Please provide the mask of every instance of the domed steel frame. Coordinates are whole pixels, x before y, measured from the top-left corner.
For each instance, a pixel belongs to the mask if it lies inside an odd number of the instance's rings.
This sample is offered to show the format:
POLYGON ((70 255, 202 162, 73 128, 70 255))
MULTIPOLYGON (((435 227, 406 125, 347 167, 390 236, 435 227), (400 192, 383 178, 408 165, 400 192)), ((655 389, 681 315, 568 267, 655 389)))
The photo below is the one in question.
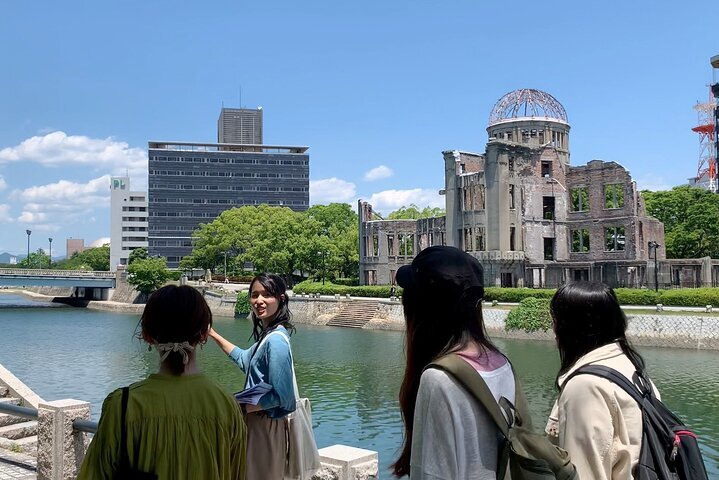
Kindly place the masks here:
POLYGON ((523 118, 544 118, 553 119, 561 122, 568 123, 566 111, 562 105, 551 95, 545 92, 534 89, 519 89, 506 94, 493 106, 489 120, 489 126, 498 123, 509 120, 523 118))

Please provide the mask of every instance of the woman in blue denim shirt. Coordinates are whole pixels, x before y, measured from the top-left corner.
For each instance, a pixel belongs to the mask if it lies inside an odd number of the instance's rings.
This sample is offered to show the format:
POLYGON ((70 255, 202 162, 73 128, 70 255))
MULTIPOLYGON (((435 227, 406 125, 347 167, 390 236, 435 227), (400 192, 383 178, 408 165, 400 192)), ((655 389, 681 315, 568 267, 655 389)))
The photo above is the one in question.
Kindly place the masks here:
POLYGON ((251 318, 253 322, 252 337, 256 342, 246 350, 233 344, 211 329, 209 335, 247 375, 245 390, 261 382, 271 385, 272 390, 263 395, 257 405, 242 404, 248 431, 246 480, 282 480, 287 454, 287 429, 284 417, 296 409, 291 351, 289 337, 294 328, 290 322, 291 318, 285 284, 281 277, 273 274, 261 274, 254 278, 250 285, 251 318))

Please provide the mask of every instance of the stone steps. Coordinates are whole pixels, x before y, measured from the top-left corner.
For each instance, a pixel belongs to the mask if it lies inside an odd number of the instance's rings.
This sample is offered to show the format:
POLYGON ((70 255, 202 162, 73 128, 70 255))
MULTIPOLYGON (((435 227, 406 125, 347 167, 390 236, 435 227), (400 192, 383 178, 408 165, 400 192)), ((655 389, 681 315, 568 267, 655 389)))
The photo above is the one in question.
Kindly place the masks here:
POLYGON ((0 448, 1 448, 15 452, 19 452, 32 455, 37 455, 37 435, 32 435, 32 436, 16 439, 8 439, 0 436, 0 448))
POLYGON ((4 438, 14 440, 32 436, 37 434, 37 421, 27 421, 1 427, 0 428, 0 438, 4 438))
POLYGON ((377 301, 356 301, 346 302, 341 309, 327 324, 329 326, 352 328, 362 328, 376 315, 379 305, 377 301))
MULTIPOLYGON (((35 456, 37 453, 37 421, 15 416, 7 413, 0 413, 0 448, 15 452, 29 454, 35 456)), ((12 397, 9 387, 3 383, 0 383, 0 404, 20 405, 23 403, 21 398, 12 397)))

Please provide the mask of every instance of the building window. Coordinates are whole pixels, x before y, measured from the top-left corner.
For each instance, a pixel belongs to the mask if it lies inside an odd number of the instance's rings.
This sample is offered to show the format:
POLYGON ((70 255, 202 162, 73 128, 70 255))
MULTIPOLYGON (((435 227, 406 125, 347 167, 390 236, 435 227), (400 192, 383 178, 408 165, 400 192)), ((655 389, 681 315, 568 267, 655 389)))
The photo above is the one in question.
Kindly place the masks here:
POLYGON ((472 242, 471 233, 472 229, 470 228, 465 228, 463 229, 464 235, 464 239, 463 243, 464 247, 464 251, 468 251, 472 250, 472 242))
POLYGON ((372 238, 372 256, 378 256, 379 254, 379 240, 377 235, 373 235, 372 238))
POLYGON ((612 252, 621 251, 625 250, 625 226, 618 226, 616 227, 610 227, 604 229, 605 233, 605 251, 612 252))
POLYGON ((400 234, 400 255, 409 256, 414 256, 414 234, 400 234))
POLYGON ((388 256, 390 256, 390 257, 395 255, 394 250, 394 236, 392 235, 387 235, 387 244, 388 256))
POLYGON ((515 157, 511 155, 508 158, 508 168, 509 172, 514 172, 515 168, 515 157))
POLYGON ((555 258, 554 250, 555 240, 554 238, 544 238, 544 260, 554 260, 555 258))
POLYGON ((509 187, 509 208, 511 209, 515 209, 515 185, 510 184, 509 187))
POLYGON ((589 195, 587 187, 579 187, 575 188, 572 188, 570 192, 571 200, 571 212, 582 212, 589 211, 589 195))
POLYGON ((368 285, 376 285, 377 281, 376 276, 376 270, 369 270, 365 271, 365 284, 368 285))
POLYGON ((571 235, 572 242, 571 247, 571 252, 578 253, 585 253, 589 252, 590 248, 589 239, 589 229, 579 229, 577 230, 572 230, 571 235))
POLYGON ((542 177, 551 177, 552 175, 551 161, 542 161, 541 164, 541 173, 542 177))
POLYGON ((475 227, 475 240, 474 251, 485 251, 486 247, 485 246, 485 227, 475 227))
POLYGON ((624 207, 624 188, 623 184, 607 184, 604 186, 605 200, 605 209, 615 209, 624 207))
POLYGON ((513 133, 512 131, 508 131, 506 136, 508 141, 513 141, 513 133))
POLYGON ((555 197, 551 196, 543 196, 543 219, 548 220, 555 220, 555 197))
POLYGON ((510 226, 509 243, 509 250, 511 251, 515 251, 516 249, 516 242, 515 238, 516 234, 516 229, 514 226, 510 226))
POLYGON ((390 270, 389 275, 389 281, 390 285, 396 285, 396 281, 395 277, 396 275, 396 271, 394 270, 390 270))

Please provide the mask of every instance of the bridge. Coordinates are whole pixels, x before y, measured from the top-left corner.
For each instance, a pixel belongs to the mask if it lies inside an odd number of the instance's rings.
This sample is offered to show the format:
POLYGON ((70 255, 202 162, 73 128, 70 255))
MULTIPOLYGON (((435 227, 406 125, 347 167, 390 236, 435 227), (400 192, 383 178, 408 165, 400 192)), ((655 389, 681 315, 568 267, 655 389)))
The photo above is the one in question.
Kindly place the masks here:
POLYGON ((103 271, 61 270, 37 269, 9 269, 0 269, 0 287, 4 286, 9 287, 40 286, 80 288, 116 288, 116 272, 103 271))

